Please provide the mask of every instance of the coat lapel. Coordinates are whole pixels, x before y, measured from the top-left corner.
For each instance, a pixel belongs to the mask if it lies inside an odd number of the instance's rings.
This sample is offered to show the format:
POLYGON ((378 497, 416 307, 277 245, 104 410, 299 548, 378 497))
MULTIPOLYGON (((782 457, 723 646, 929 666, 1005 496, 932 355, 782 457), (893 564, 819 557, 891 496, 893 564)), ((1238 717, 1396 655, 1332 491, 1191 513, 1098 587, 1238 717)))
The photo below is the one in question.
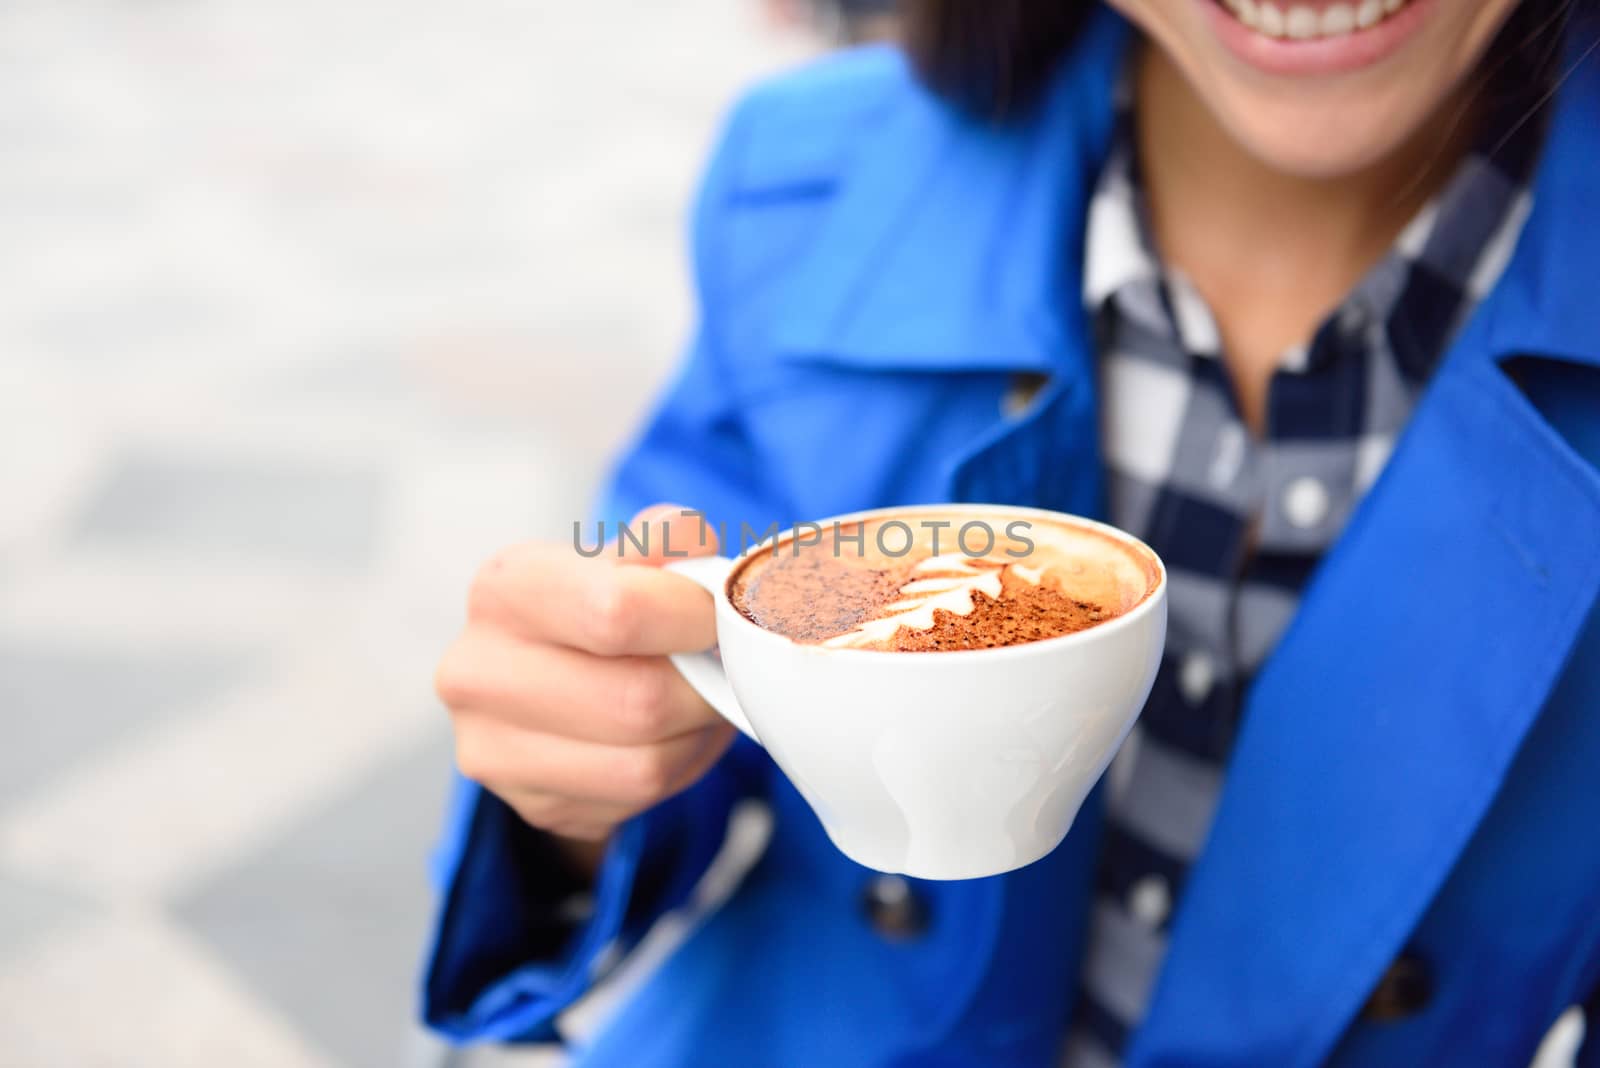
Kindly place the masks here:
POLYGON ((1600 364, 1600 322, 1587 291, 1600 268, 1593 235, 1571 224, 1588 214, 1597 190, 1591 162, 1600 156, 1600 134, 1589 117, 1600 98, 1600 74, 1591 67, 1568 86, 1549 139, 1530 220, 1503 282, 1475 316, 1420 404, 1388 467, 1314 578, 1293 624, 1254 686, 1208 845, 1191 875, 1149 1014, 1129 1054, 1130 1065, 1313 1065, 1325 1059, 1388 963, 1402 948, 1489 806, 1525 733, 1538 716, 1600 591, 1600 476, 1548 425, 1502 370, 1499 357, 1530 353, 1600 364))

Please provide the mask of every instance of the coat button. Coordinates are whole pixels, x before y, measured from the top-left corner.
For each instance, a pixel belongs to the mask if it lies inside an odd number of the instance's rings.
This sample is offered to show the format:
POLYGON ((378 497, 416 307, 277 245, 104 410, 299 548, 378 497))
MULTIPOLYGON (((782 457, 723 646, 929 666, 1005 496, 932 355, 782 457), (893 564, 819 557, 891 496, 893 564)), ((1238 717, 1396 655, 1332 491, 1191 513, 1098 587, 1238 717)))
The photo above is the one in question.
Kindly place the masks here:
POLYGON ((863 913, 876 931, 883 937, 897 940, 915 937, 925 931, 928 923, 927 909, 908 881, 899 876, 885 875, 873 879, 865 888, 862 895, 863 913))
POLYGON ((1413 953, 1403 953, 1394 960, 1379 980, 1362 1009, 1361 1017, 1367 1021, 1382 1022, 1399 1020, 1416 1014, 1427 1006, 1433 991, 1432 974, 1425 961, 1413 953))

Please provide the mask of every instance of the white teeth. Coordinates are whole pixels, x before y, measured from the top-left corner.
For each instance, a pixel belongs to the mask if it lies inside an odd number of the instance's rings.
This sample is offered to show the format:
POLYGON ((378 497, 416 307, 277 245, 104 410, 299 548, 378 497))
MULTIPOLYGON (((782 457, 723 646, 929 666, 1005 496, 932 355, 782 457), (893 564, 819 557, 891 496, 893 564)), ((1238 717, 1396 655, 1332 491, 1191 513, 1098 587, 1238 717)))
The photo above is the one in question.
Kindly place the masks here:
POLYGON ((1317 35, 1319 27, 1319 20, 1317 15, 1312 9, 1302 6, 1298 6, 1290 9, 1285 22, 1288 36, 1294 39, 1303 40, 1311 38, 1317 35))
POLYGON ((1221 0, 1222 4, 1245 26, 1269 37, 1301 40, 1345 36, 1357 30, 1368 29, 1405 6, 1409 0, 1354 0, 1334 3, 1320 11, 1303 3, 1286 9, 1272 0, 1221 0))
POLYGON ((1262 2, 1259 4, 1257 29, 1262 33, 1275 38, 1285 36, 1285 19, 1282 11, 1270 2, 1262 2))
POLYGON ((1355 24, 1355 14, 1353 8, 1345 4, 1339 3, 1325 10, 1321 18, 1320 33, 1324 36, 1341 36, 1351 32, 1355 24))

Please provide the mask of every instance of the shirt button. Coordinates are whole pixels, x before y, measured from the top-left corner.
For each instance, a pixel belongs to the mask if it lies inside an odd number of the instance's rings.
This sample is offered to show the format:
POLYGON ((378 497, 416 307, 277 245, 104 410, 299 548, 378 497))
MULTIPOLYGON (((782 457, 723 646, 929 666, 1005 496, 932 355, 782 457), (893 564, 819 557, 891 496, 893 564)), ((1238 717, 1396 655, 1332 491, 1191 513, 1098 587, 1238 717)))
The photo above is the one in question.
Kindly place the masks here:
POLYGON ((1203 702, 1211 691, 1215 678, 1214 663, 1208 655, 1202 652, 1191 652, 1183 658, 1179 668, 1178 683, 1179 689, 1186 701, 1193 705, 1198 705, 1203 702))
POLYGON ((1330 508, 1330 497, 1327 489, 1321 481, 1311 476, 1302 476, 1291 481, 1284 490, 1282 502, 1285 515, 1294 526, 1304 529, 1310 529, 1322 523, 1327 516, 1330 508))
POLYGON ((1170 889, 1165 878, 1157 874, 1148 874, 1137 880, 1128 891, 1127 908, 1132 916, 1147 927, 1153 929, 1158 928, 1170 914, 1172 902, 1170 889))
POLYGON ((1366 327, 1371 318, 1370 312, 1364 303, 1359 300, 1351 300, 1342 307, 1338 314, 1339 329, 1346 334, 1354 334, 1366 327))
POLYGON ((862 893, 862 911, 875 930, 885 938, 894 939, 912 938, 924 932, 928 923, 926 907, 907 880, 899 876, 883 875, 871 881, 862 893))

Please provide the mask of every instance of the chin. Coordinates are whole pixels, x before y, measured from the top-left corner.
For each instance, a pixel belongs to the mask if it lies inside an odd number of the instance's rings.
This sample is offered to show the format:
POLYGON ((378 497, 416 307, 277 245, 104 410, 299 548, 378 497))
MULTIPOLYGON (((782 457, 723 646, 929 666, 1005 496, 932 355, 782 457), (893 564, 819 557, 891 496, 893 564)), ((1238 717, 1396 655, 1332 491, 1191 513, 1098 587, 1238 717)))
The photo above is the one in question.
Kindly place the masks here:
MULTIPOLYGON (((1335 179, 1371 168, 1397 152, 1430 117, 1432 101, 1350 96, 1328 101, 1284 99, 1270 100, 1218 101, 1213 108, 1235 142, 1274 171, 1309 179, 1335 179)), ((1439 115, 1435 121, 1449 122, 1449 115, 1439 115)))
MULTIPOLYGON (((1135 23, 1185 79, 1195 97, 1241 148, 1276 171, 1305 177, 1332 178, 1361 171, 1413 144, 1426 154, 1432 144, 1448 139, 1458 92, 1517 5, 1517 0, 1384 0, 1389 14, 1368 28, 1301 39, 1261 33, 1244 15, 1284 0, 1111 0, 1112 4, 1135 23)), ((1295 0, 1288 10, 1301 13, 1351 8, 1347 0, 1295 0)))

